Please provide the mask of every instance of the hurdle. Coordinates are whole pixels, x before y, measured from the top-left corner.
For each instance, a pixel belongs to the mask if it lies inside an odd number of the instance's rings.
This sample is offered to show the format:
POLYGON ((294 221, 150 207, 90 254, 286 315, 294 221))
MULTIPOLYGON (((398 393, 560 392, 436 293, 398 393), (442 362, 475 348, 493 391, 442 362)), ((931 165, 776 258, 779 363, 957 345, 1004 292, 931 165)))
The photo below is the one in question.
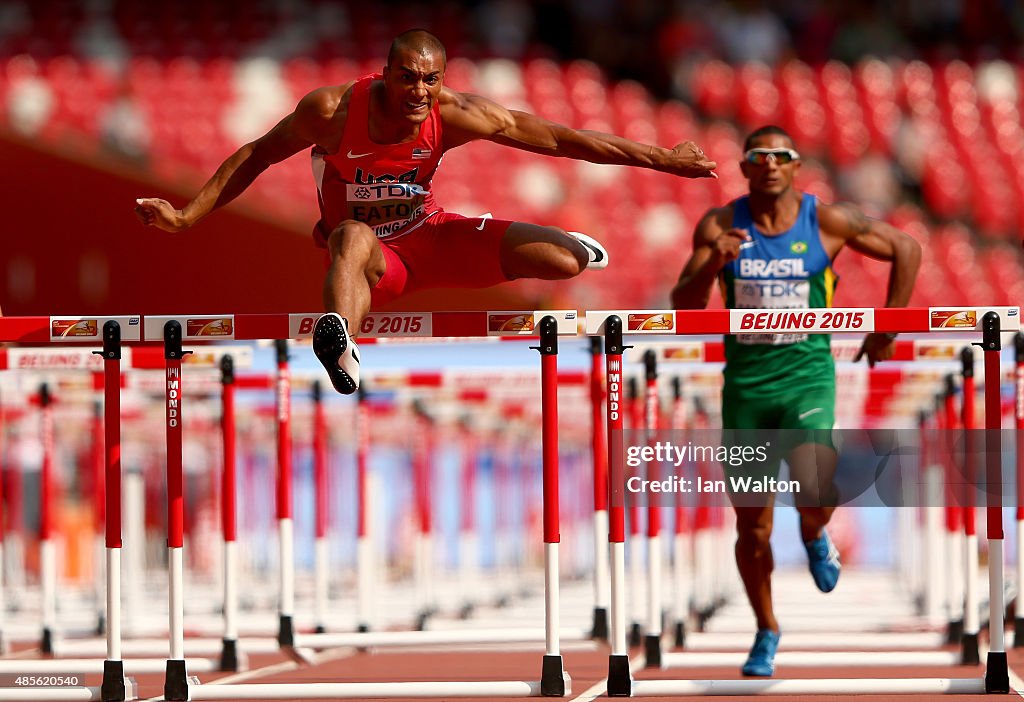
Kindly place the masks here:
POLYGON ((1014 405, 1014 411, 1016 434, 1016 459, 1017 507, 1016 514, 1017 566, 1016 570, 1017 596, 1015 603, 1014 630, 1014 648, 1024 647, 1024 577, 1024 333, 1018 332, 1014 338, 1015 360, 1014 383, 1016 401, 1014 405))
POLYGON ((607 685, 608 695, 625 697, 722 694, 902 694, 927 691, 964 694, 1009 692, 1008 670, 1003 640, 1003 549, 999 452, 1001 411, 999 393, 999 371, 1000 331, 1020 329, 1020 307, 990 307, 986 308, 835 308, 827 310, 781 311, 768 309, 596 311, 587 313, 587 335, 604 335, 609 397, 607 412, 611 489, 610 526, 612 586, 612 650, 609 656, 607 685), (834 679, 802 680, 633 680, 629 666, 623 606, 624 453, 620 396, 622 381, 623 334, 729 334, 747 330, 763 333, 928 332, 936 331, 981 332, 986 378, 986 460, 988 495, 990 614, 991 643, 984 679, 890 679, 868 680, 834 679))
MULTIPOLYGON (((576 334, 576 312, 510 312, 506 313, 434 313, 390 315, 399 321, 395 334, 463 336, 515 335, 540 337, 541 373, 541 400, 543 416, 545 583, 545 650, 540 681, 415 683, 242 684, 226 687, 191 685, 183 655, 183 607, 182 546, 183 498, 181 474, 182 419, 185 408, 182 401, 184 343, 228 338, 237 339, 310 337, 316 315, 236 315, 152 317, 143 318, 144 340, 163 340, 166 363, 166 429, 168 464, 168 546, 172 632, 164 686, 164 699, 171 701, 256 698, 262 699, 399 697, 404 696, 481 696, 488 697, 565 696, 570 686, 559 650, 558 617, 558 549, 559 535, 557 454, 557 355, 559 334, 576 334)), ((303 646, 303 637, 294 637, 295 647, 303 646)), ((308 639, 327 636, 312 634, 308 639)))
MULTIPOLYGON (((237 647, 237 604, 235 578, 231 564, 231 544, 226 542, 224 621, 225 634, 222 640, 189 639, 186 648, 190 657, 189 666, 195 672, 244 669, 246 653, 279 651, 275 640, 247 639, 240 654, 237 647), (191 656, 211 656, 211 658, 195 658, 191 656)), ((109 344, 117 347, 104 350, 105 364, 121 358, 118 366, 102 384, 105 394, 114 389, 113 400, 107 399, 105 419, 102 423, 109 451, 115 451, 120 462, 119 404, 121 383, 124 376, 120 365, 135 371, 159 369, 162 359, 158 349, 150 347, 123 348, 113 339, 109 344)), ((128 674, 153 673, 163 669, 164 659, 147 659, 138 657, 158 655, 167 650, 167 639, 130 639, 122 651, 120 578, 120 544, 112 554, 117 556, 116 575, 107 579, 109 608, 117 604, 117 622, 108 633, 116 640, 119 652, 129 655, 122 664, 128 674)), ((55 371, 68 369, 91 370, 102 378, 104 374, 96 371, 88 349, 68 348, 59 352, 55 349, 0 349, 0 367, 44 368, 55 371)), ((63 672, 98 673, 97 660, 74 657, 97 655, 104 650, 99 641, 84 639, 66 640, 54 637, 49 650, 43 651, 59 658, 47 664, 63 672)), ((110 487, 105 496, 100 481, 93 480, 94 499, 108 514, 108 533, 111 529, 119 541, 121 530, 121 480, 119 466, 114 473, 116 479, 106 476, 110 487)), ((203 351, 191 367, 215 367, 218 361, 233 368, 230 355, 249 350, 224 346, 203 351)), ((224 436, 226 456, 226 476, 233 482, 233 431, 224 436)), ((234 520, 234 487, 224 492, 223 517, 234 520)), ((224 420, 233 426, 233 387, 222 400, 224 420)), ((17 662, 0 661, 0 674, 23 670, 17 662)), ((248 355, 241 353, 245 366, 252 360, 248 355)), ((130 588, 139 589, 137 580, 130 588)))
MULTIPOLYGON (((656 391, 658 360, 690 364, 697 362, 719 362, 725 359, 721 342, 684 341, 680 342, 637 343, 632 346, 629 360, 641 363, 648 387, 645 427, 653 427, 660 399, 656 391)), ((684 541, 681 531, 686 524, 681 492, 675 499, 676 521, 675 558, 673 579, 677 589, 673 612, 677 615, 676 640, 678 649, 685 646, 684 625, 688 613, 687 600, 688 592, 686 576, 692 571, 687 567, 690 543, 684 541)), ((698 631, 704 632, 705 618, 724 602, 724 591, 719 581, 723 575, 720 568, 703 568, 700 572, 702 583, 700 589, 708 593, 715 592, 716 596, 707 595, 703 614, 698 624, 698 631)), ((697 560, 707 564, 726 562, 711 557, 711 538, 718 540, 723 532, 719 529, 712 536, 706 533, 712 520, 709 516, 711 508, 705 501, 696 507, 700 513, 695 521, 702 554, 697 560)), ((648 634, 644 641, 647 667, 676 667, 677 660, 688 667, 700 659, 670 654, 662 661, 661 636, 648 634)), ((673 379, 674 408, 674 428, 683 428, 685 408, 682 398, 681 378, 677 374, 673 379)), ((660 595, 652 586, 653 578, 648 580, 648 618, 653 632, 659 623, 660 595)), ((832 352, 835 358, 852 360, 858 347, 839 342, 832 352)), ((901 342, 903 355, 908 356, 914 351, 913 342, 901 342)), ((659 510, 656 505, 647 526, 655 525, 659 510)), ((702 633, 692 640, 700 646, 702 633)), ((652 552, 660 556, 657 546, 652 552)), ((648 479, 656 480, 649 471, 648 479)))
MULTIPOLYGON (((921 434, 921 463, 924 468, 924 512, 926 521, 924 526, 925 548, 908 551, 907 565, 917 560, 917 553, 923 557, 920 567, 911 569, 927 574, 922 583, 924 612, 930 624, 938 623, 938 611, 941 595, 935 582, 941 580, 941 528, 942 468, 929 462, 930 453, 928 444, 932 439, 921 434)), ((688 363, 725 361, 722 342, 699 341, 660 342, 654 343, 638 343, 634 345, 630 361, 643 361, 647 366, 657 360, 688 363)), ((892 361, 956 364, 963 367, 965 355, 957 346, 946 341, 927 339, 895 341, 892 361)), ((852 361, 860 347, 860 341, 837 340, 832 343, 831 351, 836 362, 852 361)), ((906 387, 903 369, 876 368, 869 371, 864 367, 865 376, 897 379, 894 385, 906 387)), ((947 653, 928 653, 935 666, 961 662, 958 657, 955 661, 947 653)), ((670 653, 664 667, 693 664, 693 660, 670 653)), ((930 374, 937 381, 943 379, 937 372, 929 373, 911 373, 915 385, 927 382, 930 374)), ((923 433, 927 414, 918 412, 918 429, 923 433)), ((835 646, 824 637, 815 646, 835 646)), ((791 623, 787 628, 787 641, 791 641, 794 629, 791 623)), ((919 621, 907 620, 901 624, 912 627, 919 626, 919 621)), ((900 622, 889 622, 885 629, 901 628, 900 622)), ((952 382, 951 376, 946 376, 947 388, 952 382)), ((894 635, 888 630, 883 636, 888 638, 894 635)), ((944 460, 948 457, 940 452, 938 456, 944 460)), ((917 501, 916 494, 907 504, 917 501)), ((677 394, 679 377, 675 376, 677 394)), ((949 500, 950 508, 954 507, 954 500, 949 500)), ((681 578, 676 578, 677 583, 686 582, 681 578)), ((715 627, 718 633, 724 633, 720 627, 715 627)), ((940 645, 942 641, 936 640, 933 645, 940 645)), ((961 643, 959 635, 954 642, 961 643)), ((802 632, 798 624, 795 631, 802 632)))

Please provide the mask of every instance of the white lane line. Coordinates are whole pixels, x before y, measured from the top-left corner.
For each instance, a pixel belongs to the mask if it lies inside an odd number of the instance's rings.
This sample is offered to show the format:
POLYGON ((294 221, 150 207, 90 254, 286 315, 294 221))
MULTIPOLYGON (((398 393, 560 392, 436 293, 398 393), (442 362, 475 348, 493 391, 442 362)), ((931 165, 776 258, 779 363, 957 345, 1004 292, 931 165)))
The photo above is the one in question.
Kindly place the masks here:
MULTIPOLYGON (((255 669, 241 672, 206 682, 201 685, 222 685, 240 682, 259 677, 267 676, 307 666, 300 666, 297 662, 289 660, 255 669)), ((330 649, 318 654, 311 666, 348 657, 354 655, 358 649, 348 647, 335 649, 330 649)), ((163 702, 163 694, 148 699, 144 702, 163 702)))
POLYGON ((1011 693, 1016 693, 1019 697, 1024 697, 1024 681, 1016 674, 1012 668, 1008 668, 1011 693))

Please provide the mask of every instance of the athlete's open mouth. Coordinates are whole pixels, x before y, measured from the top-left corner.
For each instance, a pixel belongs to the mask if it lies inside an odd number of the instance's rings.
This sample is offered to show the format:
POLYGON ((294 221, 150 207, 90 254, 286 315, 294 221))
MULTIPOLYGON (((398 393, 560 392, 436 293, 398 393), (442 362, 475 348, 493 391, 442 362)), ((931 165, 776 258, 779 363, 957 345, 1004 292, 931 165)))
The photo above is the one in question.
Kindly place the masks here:
POLYGON ((429 104, 428 102, 413 103, 408 101, 404 104, 409 112, 420 112, 424 111, 428 108, 429 104))

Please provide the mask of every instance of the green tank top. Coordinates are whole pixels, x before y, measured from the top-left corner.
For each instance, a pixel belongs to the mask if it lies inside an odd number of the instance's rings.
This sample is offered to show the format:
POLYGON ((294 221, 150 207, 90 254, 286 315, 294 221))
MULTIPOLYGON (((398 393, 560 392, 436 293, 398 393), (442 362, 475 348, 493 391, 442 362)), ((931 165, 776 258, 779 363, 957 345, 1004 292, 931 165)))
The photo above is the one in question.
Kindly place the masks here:
MULTIPOLYGON (((747 196, 734 202, 733 227, 747 230, 752 238, 751 244, 740 251, 740 256, 723 267, 719 280, 726 306, 731 309, 785 309, 831 307, 837 279, 821 240, 814 195, 804 193, 797 221, 788 231, 774 235, 764 235, 754 226, 747 196)), ((830 349, 830 336, 825 334, 773 334, 751 333, 725 336, 726 367, 724 373, 726 391, 742 390, 745 394, 768 395, 794 391, 806 386, 835 387, 834 364, 830 349)))

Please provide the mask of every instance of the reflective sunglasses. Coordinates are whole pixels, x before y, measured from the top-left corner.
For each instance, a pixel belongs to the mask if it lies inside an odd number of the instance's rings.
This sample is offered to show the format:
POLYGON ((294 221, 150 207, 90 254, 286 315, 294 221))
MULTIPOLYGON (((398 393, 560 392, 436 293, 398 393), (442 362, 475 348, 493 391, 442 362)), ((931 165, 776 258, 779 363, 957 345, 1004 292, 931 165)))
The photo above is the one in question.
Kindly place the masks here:
POLYGON ((764 165, 768 163, 770 159, 774 159, 778 165, 784 165, 800 159, 799 153, 793 149, 785 148, 754 148, 745 152, 744 159, 748 162, 757 165, 764 165))

